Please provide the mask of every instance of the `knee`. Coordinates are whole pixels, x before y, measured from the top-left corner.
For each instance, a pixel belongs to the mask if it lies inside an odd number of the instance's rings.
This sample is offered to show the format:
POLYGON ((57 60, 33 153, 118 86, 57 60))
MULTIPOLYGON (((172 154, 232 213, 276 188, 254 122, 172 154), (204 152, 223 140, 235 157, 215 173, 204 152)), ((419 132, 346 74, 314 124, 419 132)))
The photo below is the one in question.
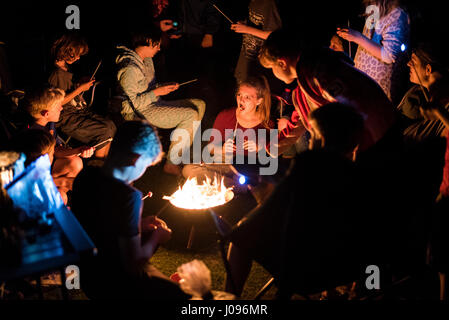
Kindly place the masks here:
POLYGON ((70 158, 69 157, 68 164, 67 164, 70 174, 70 176, 75 177, 77 176, 79 172, 83 169, 83 163, 81 158, 77 156, 75 156, 70 158))
POLYGON ((190 108, 186 108, 185 113, 185 117, 187 121, 191 122, 200 120, 198 111, 195 110, 190 108))
POLYGON ((65 205, 67 205, 68 201, 67 193, 61 189, 58 189, 64 204, 65 205))
POLYGON ((206 106, 206 102, 200 99, 192 99, 192 101, 195 105, 198 111, 198 120, 201 120, 203 117, 205 112, 206 106))
POLYGON ((185 165, 182 170, 182 173, 183 177, 188 178, 192 177, 194 175, 195 167, 194 165, 188 164, 190 165, 185 165))

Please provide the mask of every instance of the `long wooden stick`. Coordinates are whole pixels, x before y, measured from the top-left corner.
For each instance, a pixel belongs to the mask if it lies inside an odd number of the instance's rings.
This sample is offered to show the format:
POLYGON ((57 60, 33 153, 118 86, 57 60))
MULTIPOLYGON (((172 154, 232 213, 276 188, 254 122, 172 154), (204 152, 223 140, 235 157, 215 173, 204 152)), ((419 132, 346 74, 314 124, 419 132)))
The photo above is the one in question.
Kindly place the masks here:
POLYGON ((192 80, 191 80, 184 82, 178 85, 180 86, 185 85, 196 81, 199 79, 194 79, 192 80))
MULTIPOLYGON (((349 55, 352 60, 352 50, 351 41, 348 41, 349 47, 349 55)), ((348 31, 350 28, 350 21, 348 18, 348 31)))
MULTIPOLYGON (((111 142, 113 139, 114 138, 110 138, 97 144, 92 147, 93 148, 95 149, 99 146, 107 142, 111 142)), ((78 153, 77 156, 80 156, 81 154, 82 153, 78 153)))
POLYGON ((234 24, 234 22, 227 16, 214 4, 213 3, 213 7, 221 13, 231 24, 234 24))
POLYGON ((93 80, 98 70, 102 63, 102 60, 100 60, 93 74, 90 79, 91 80, 93 80))

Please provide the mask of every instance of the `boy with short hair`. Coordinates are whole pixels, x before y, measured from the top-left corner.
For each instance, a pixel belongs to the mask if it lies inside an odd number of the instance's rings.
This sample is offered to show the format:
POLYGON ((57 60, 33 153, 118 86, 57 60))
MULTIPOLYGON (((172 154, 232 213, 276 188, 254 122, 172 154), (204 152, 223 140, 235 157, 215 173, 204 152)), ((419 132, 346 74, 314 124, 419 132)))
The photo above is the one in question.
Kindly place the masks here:
POLYGON ((160 141, 154 128, 147 121, 127 121, 118 128, 108 156, 103 167, 89 167, 84 169, 74 181, 72 210, 98 248, 98 255, 94 261, 85 261, 81 269, 84 276, 83 289, 90 298, 139 298, 162 299, 183 299, 187 297, 178 286, 154 267, 149 264, 149 260, 156 250, 158 245, 169 240, 172 232, 163 221, 153 216, 142 218, 142 193, 130 184, 140 178, 148 167, 158 163, 162 156, 160 141))
POLYGON ((38 89, 30 92, 25 96, 26 102, 25 109, 32 119, 27 129, 40 129, 48 132, 53 136, 56 141, 54 156, 54 160, 52 166, 52 175, 54 179, 64 177, 73 180, 81 170, 83 166, 82 158, 88 158, 92 156, 94 148, 86 146, 70 149, 63 147, 61 142, 56 133, 55 124, 59 119, 62 108, 61 104, 65 95, 64 91, 54 88, 46 88, 38 89))

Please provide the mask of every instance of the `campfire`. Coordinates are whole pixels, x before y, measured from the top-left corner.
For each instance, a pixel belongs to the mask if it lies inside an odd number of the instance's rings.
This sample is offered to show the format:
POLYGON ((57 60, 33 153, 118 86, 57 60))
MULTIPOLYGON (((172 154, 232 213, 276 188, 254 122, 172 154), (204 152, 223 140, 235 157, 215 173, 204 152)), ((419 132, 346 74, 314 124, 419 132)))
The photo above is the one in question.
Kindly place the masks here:
POLYGON ((222 177, 220 182, 216 175, 213 180, 207 177, 203 183, 199 184, 196 177, 187 179, 186 183, 170 196, 164 196, 162 199, 169 200, 171 204, 179 208, 191 210, 200 210, 207 209, 222 205, 233 199, 234 195, 232 187, 228 188, 224 185, 224 178, 222 177))

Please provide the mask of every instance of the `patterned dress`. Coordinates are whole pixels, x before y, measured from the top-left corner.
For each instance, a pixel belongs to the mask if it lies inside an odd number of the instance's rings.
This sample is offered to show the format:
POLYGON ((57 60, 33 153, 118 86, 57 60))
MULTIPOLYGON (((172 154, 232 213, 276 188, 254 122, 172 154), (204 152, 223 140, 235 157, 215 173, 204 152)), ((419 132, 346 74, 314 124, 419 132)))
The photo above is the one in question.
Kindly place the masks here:
POLYGON ((402 9, 398 7, 382 18, 377 22, 374 29, 368 29, 366 24, 363 33, 368 38, 382 46, 382 59, 380 60, 370 54, 363 48, 359 45, 355 59, 355 67, 364 72, 376 81, 381 87, 389 98, 396 104, 403 95, 404 80, 405 73, 407 58, 406 49, 409 43, 410 24, 408 14, 402 9))

